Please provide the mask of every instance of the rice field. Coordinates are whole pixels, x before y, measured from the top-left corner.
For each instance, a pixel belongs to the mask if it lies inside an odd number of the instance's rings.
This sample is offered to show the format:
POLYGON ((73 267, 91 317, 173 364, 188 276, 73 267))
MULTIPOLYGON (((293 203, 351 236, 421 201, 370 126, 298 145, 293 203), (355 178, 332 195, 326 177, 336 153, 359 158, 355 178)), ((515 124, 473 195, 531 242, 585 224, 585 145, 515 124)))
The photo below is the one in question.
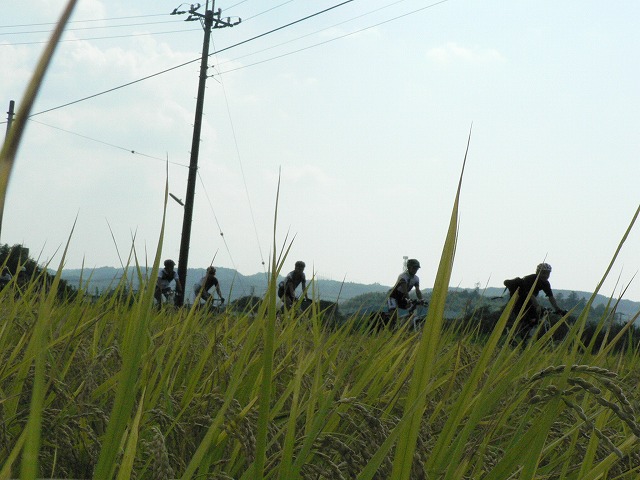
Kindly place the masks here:
MULTIPOLYGON (((364 332, 356 319, 338 328, 327 328, 319 311, 303 317, 276 315, 276 279, 288 250, 276 255, 275 217, 270 289, 257 311, 208 316, 200 310, 157 310, 153 304, 153 285, 134 298, 116 294, 91 303, 81 292, 72 301, 57 298, 61 269, 52 282, 37 276, 21 289, 14 281, 0 291, 0 478, 191 479, 517 479, 636 479, 640 470, 638 408, 639 354, 637 345, 614 351, 615 345, 626 341, 625 329, 597 347, 580 341, 587 314, 580 315, 562 342, 551 341, 552 330, 534 343, 513 346, 506 325, 513 302, 508 305, 490 336, 480 336, 473 330, 443 329, 444 304, 455 255, 461 178, 423 331, 364 332)), ((75 2, 71 0, 28 88, 12 129, 0 152, 0 208, 26 120, 56 44, 75 2)), ((152 279, 157 275, 164 225, 156 249, 152 279)))
POLYGON ((473 331, 440 331, 431 358, 424 359, 431 337, 429 320, 423 332, 394 331, 369 332, 354 328, 354 320, 337 329, 325 327, 321 311, 301 318, 292 315, 277 318, 269 296, 257 312, 210 316, 200 310, 158 310, 144 296, 129 300, 112 296, 93 303, 80 296, 69 302, 56 301, 53 291, 37 287, 43 279, 35 278, 21 295, 12 284, 0 292, 0 416, 0 477, 5 478, 302 478, 307 479, 366 478, 444 478, 637 478, 640 465, 638 410, 638 348, 630 348, 614 355, 609 350, 623 335, 595 351, 575 341, 579 322, 561 344, 553 344, 548 334, 532 345, 511 346, 504 334, 505 314, 489 339, 479 339, 473 331), (401 443, 411 428, 416 437, 408 447, 401 443), (418 393, 414 396, 418 366, 423 366, 418 393))

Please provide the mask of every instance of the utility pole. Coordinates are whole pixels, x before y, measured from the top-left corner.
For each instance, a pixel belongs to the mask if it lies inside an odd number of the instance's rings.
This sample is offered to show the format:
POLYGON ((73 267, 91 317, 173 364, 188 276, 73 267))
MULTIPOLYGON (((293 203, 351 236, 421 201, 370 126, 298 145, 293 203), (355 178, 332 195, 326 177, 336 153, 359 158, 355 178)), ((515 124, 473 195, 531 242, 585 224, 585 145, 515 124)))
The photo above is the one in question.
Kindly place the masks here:
POLYGON ((15 101, 11 99, 9 106, 9 111, 6 113, 8 114, 7 121, 6 136, 8 136, 9 132, 14 116, 15 116, 14 111, 15 105, 15 101))
MULTIPOLYGON (((8 117, 7 118, 7 125, 5 139, 8 135, 15 115, 14 111, 15 105, 15 100, 10 100, 9 106, 9 110, 7 113, 8 117)), ((4 208, 4 204, 0 209, 0 235, 1 233, 3 216, 4 208)))
POLYGON ((184 208, 183 224, 178 264, 178 276, 184 291, 182 296, 176 296, 175 302, 178 307, 184 303, 184 296, 186 292, 186 280, 194 201, 195 188, 198 165, 198 159, 205 90, 207 75, 210 37, 212 28, 218 28, 231 27, 240 23, 240 18, 233 22, 229 17, 221 19, 221 9, 214 13, 215 0, 212 3, 212 10, 208 9, 208 0, 204 16, 196 11, 202 6, 198 4, 192 5, 189 11, 178 11, 179 6, 171 13, 172 15, 190 13, 186 21, 203 20, 204 36, 200 69, 197 101, 196 106, 189 170, 184 208))

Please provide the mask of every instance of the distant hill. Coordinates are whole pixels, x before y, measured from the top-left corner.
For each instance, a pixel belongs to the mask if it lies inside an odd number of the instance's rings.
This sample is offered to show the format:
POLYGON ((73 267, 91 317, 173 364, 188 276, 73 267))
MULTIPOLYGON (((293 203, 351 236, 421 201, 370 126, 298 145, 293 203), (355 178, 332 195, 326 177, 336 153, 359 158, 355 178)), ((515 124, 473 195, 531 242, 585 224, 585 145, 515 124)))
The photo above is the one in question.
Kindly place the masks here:
MULTIPOLYGON (((77 288, 81 287, 91 294, 100 294, 106 292, 115 287, 123 276, 123 269, 111 267, 100 267, 92 270, 70 269, 63 270, 62 277, 68 284, 77 288)), ((247 276, 239 273, 235 270, 219 267, 216 275, 220 282, 223 294, 228 301, 247 296, 263 296, 267 287, 267 273, 259 273, 247 276)), ((363 284, 323 279, 317 279, 310 288, 314 289, 313 295, 323 300, 342 303, 355 297, 368 293, 386 292, 392 287, 378 283, 370 284, 363 284)), ((188 299, 193 299, 193 286, 204 274, 205 268, 188 269, 187 276, 187 289, 188 299)), ((640 303, 628 300, 623 300, 618 305, 617 312, 626 316, 631 317, 640 311, 640 303)), ((591 296, 590 292, 562 290, 553 290, 558 299, 563 298, 586 301, 591 296)), ((504 288, 489 287, 478 292, 481 296, 489 298, 502 296, 504 288)), ((139 288, 136 270, 130 266, 127 276, 128 282, 135 291, 139 288)), ((609 298, 598 294, 592 306, 605 305, 609 302, 609 298)), ((452 286, 451 291, 472 291, 475 289, 466 289, 452 286)), ((143 271, 143 275, 147 276, 151 273, 149 268, 149 272, 143 271)), ((430 290, 425 288, 424 293, 429 294, 430 290)), ((505 304, 508 295, 504 294, 505 304)), ((280 282, 284 277, 279 277, 280 282)))
MULTIPOLYGON (((220 282, 222 293, 228 301, 246 296, 263 296, 266 291, 268 278, 267 273, 258 273, 247 276, 241 274, 232 269, 218 267, 216 276, 220 282)), ((63 270, 62 277, 72 286, 82 288, 91 294, 101 294, 112 289, 119 283, 123 276, 124 270, 120 268, 110 267, 100 267, 92 270, 70 269, 63 270)), ((386 292, 390 287, 377 284, 362 284, 329 280, 316 280, 310 288, 310 293, 319 298, 333 302, 346 300, 368 292, 386 292)), ((187 283, 186 290, 189 299, 193 299, 193 286, 205 273, 205 268, 187 269, 187 283)), ((130 267, 126 276, 128 284, 135 290, 139 289, 138 275, 134 267, 130 267)), ((141 272, 146 277, 150 276, 151 269, 141 272)), ((280 276, 279 281, 285 278, 280 276)))

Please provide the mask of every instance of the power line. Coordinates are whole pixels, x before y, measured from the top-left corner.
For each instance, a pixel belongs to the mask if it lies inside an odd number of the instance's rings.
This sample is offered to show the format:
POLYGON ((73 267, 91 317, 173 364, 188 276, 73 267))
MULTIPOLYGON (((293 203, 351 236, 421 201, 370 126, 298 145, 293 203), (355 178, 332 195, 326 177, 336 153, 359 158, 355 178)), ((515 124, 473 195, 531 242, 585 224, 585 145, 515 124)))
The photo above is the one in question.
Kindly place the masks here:
MULTIPOLYGON (((335 24, 275 45, 217 64, 221 65, 244 58, 303 39, 331 29, 352 21, 372 14, 408 0, 398 0, 396 1, 365 13, 335 24)), ((168 34, 188 32, 200 30, 196 28, 194 29, 187 29, 153 32, 148 32, 131 34, 107 36, 78 38, 72 39, 63 39, 58 43, 69 42, 73 42, 122 38, 168 34)), ((42 44, 48 43, 47 39, 42 41, 22 42, 2 43, 0 47, 7 46, 42 44)), ((281 4, 242 20, 245 22, 291 2, 296 0, 290 0, 281 4)), ((220 52, 216 51, 212 55, 220 52)))
MULTIPOLYGON (((59 43, 74 42, 94 40, 98 40, 133 37, 157 35, 177 33, 181 33, 199 30, 199 28, 192 28, 188 29, 174 30, 169 31, 153 32, 146 32, 142 33, 118 35, 97 37, 91 37, 71 39, 63 39, 59 41, 59 43)), ((0 44, 0 47, 9 46, 25 45, 44 44, 48 43, 48 39, 43 41, 21 42, 4 43, 0 44)))
POLYGON ((65 104, 32 114, 29 116, 31 117, 66 107, 93 98, 109 93, 154 77, 196 62, 201 61, 200 57, 195 59, 178 65, 133 81, 121 85, 98 93, 69 102, 65 104))
POLYGON ((399 0, 357 16, 348 19, 329 26, 306 34, 256 51, 215 64, 218 67, 227 63, 235 62, 242 59, 285 45, 289 44, 308 37, 313 36, 326 31, 353 21, 391 7, 408 0, 399 0))
MULTIPOLYGON (((99 19, 95 19, 75 20, 67 22, 69 24, 75 23, 96 22, 104 21, 121 20, 138 18, 142 18, 162 16, 166 16, 168 13, 160 13, 156 14, 151 14, 132 16, 116 17, 99 19)), ((44 23, 21 24, 11 25, 0 25, 0 28, 8 28, 29 27, 33 26, 56 25, 58 22, 46 22, 44 23)))
POLYGON ((244 185, 250 212, 250 214, 253 225, 263 270, 265 269, 265 262, 261 246, 251 200, 247 183, 237 138, 234 125, 228 98, 224 82, 220 80, 221 87, 224 95, 227 112, 231 128, 236 154, 240 168, 244 185))
MULTIPOLYGON (((127 27, 132 26, 141 26, 162 24, 171 23, 179 23, 175 20, 165 20, 167 21, 138 23, 115 25, 98 26, 84 27, 70 28, 66 28, 65 31, 70 31, 93 30, 115 28, 127 27)), ((53 30, 35 30, 31 31, 7 32, 0 32, 0 35, 17 35, 26 34, 45 33, 49 34, 53 32, 53 30)))
POLYGON ((292 2, 296 0, 289 0, 263 11, 250 17, 244 19, 245 22, 249 20, 274 10, 292 2))
POLYGON ((235 4, 225 8, 227 9, 225 10, 229 10, 241 4, 245 3, 250 0, 241 0, 241 1, 235 4))
MULTIPOLYGON (((200 57, 181 64, 141 78, 101 92, 69 102, 65 104, 35 113, 29 116, 31 117, 69 106, 93 98, 100 96, 160 75, 193 63, 198 62, 202 59, 200 57)), ((341 3, 289 23, 230 46, 208 55, 209 57, 213 55, 250 42, 296 24, 307 20, 354 1, 355 0, 346 0, 341 3)))
POLYGON ((332 10, 354 1, 355 0, 347 0, 343 2, 328 8, 302 18, 271 30, 230 46, 209 54, 211 56, 250 42, 257 39, 287 28, 296 24, 307 20, 314 17, 332 10))
POLYGON ((208 193, 201 175, 198 170, 197 174, 206 197, 213 215, 215 221, 219 231, 219 233, 222 239, 231 261, 235 269, 236 268, 234 260, 226 240, 220 224, 216 214, 211 200, 208 193))
MULTIPOLYGON (((205 185, 199 170, 197 174, 206 197, 221 237, 227 251, 230 260, 234 270, 238 273, 238 269, 235 262, 230 249, 223 232, 214 209, 213 204, 209 196, 205 185)), ((243 282, 241 277, 238 277, 239 282, 241 283, 241 287, 246 291, 246 287, 243 282)))
POLYGON ((449 0, 440 0, 440 1, 404 14, 385 20, 376 24, 365 27, 358 30, 341 35, 321 42, 273 57, 245 65, 220 72, 218 75, 222 75, 246 68, 261 64, 307 50, 339 40, 347 37, 379 26, 405 17, 426 9, 430 8, 446 2, 449 0))
POLYGON ((151 159, 156 160, 183 167, 188 168, 188 165, 182 164, 181 163, 168 161, 165 159, 146 154, 132 149, 123 147, 118 145, 101 140, 85 135, 52 125, 30 118, 28 120, 35 123, 54 129, 89 140, 98 143, 131 153, 132 154, 137 155, 151 159))

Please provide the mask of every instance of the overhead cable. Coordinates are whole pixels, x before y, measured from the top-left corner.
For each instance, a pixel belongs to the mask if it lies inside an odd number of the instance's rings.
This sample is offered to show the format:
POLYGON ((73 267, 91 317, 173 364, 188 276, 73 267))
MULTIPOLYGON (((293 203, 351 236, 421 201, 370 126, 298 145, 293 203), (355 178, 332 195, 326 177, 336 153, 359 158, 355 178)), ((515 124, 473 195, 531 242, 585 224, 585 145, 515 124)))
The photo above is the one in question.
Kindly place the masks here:
POLYGON ((146 154, 129 148, 124 147, 75 132, 59 127, 52 125, 30 118, 28 120, 35 123, 73 135, 95 142, 121 150, 128 152, 132 154, 137 155, 151 159, 156 160, 183 167, 188 168, 190 167, 188 165, 175 162, 168 161, 165 159, 146 154))
MULTIPOLYGON (((71 39, 63 39, 58 43, 74 42, 94 40, 99 40, 134 37, 145 36, 158 35, 196 31, 200 31, 200 28, 190 28, 186 29, 156 32, 147 32, 131 34, 116 35, 96 37, 90 37, 71 39)), ((27 45, 42 44, 48 43, 48 39, 43 41, 21 42, 4 43, 0 44, 0 47, 7 46, 27 45)))
POLYGON ((438 5, 446 2, 449 0, 441 0, 437 2, 418 9, 383 21, 376 24, 365 27, 355 31, 351 32, 308 46, 263 60, 259 61, 220 72, 218 75, 221 75, 257 65, 281 58, 313 48, 330 43, 337 40, 348 37, 393 21, 400 19, 418 12, 438 5))
POLYGON ((289 0, 277 5, 272 7, 268 9, 256 14, 246 18, 243 18, 243 21, 247 21, 274 10, 294 1, 296 0, 289 0))
MULTIPOLYGON (((162 13, 160 14, 152 14, 132 16, 117 17, 98 19, 74 20, 67 22, 69 24, 75 23, 96 22, 103 21, 120 20, 138 18, 152 17, 159 16, 166 16, 168 13, 162 13)), ((0 28, 9 28, 28 27, 33 26, 56 25, 58 22, 46 22, 44 23, 18 24, 14 25, 0 25, 0 28)))
POLYGON ((362 18, 400 3, 407 1, 408 0, 398 0, 394 2, 375 9, 365 13, 334 24, 329 26, 300 36, 247 54, 217 63, 218 67, 227 63, 231 63, 279 47, 324 32, 353 21, 362 18))
MULTIPOLYGON (((115 91, 120 89, 169 72, 193 63, 201 61, 201 57, 197 58, 141 78, 83 98, 41 111, 30 115, 30 117, 43 114, 48 112, 66 107, 93 98, 115 91)), ((346 0, 346 1, 289 23, 235 44, 208 55, 208 57, 250 42, 309 19, 354 1, 355 0, 346 0)))
MULTIPOLYGON (((141 26, 161 24, 172 23, 179 23, 174 20, 165 20, 167 21, 154 22, 150 22, 127 24, 114 25, 96 26, 86 27, 66 28, 65 31, 95 30, 100 29, 116 28, 134 26, 141 26)), ((6 32, 0 32, 0 35, 19 35, 41 33, 47 33, 49 34, 53 32, 52 30, 36 30, 32 31, 6 32)))
POLYGON ((236 133, 226 89, 223 81, 220 79, 220 84, 223 92, 232 134, 237 158, 239 164, 245 190, 250 212, 250 214, 253 225, 262 266, 264 271, 266 265, 262 250, 253 208, 244 170, 236 133))

